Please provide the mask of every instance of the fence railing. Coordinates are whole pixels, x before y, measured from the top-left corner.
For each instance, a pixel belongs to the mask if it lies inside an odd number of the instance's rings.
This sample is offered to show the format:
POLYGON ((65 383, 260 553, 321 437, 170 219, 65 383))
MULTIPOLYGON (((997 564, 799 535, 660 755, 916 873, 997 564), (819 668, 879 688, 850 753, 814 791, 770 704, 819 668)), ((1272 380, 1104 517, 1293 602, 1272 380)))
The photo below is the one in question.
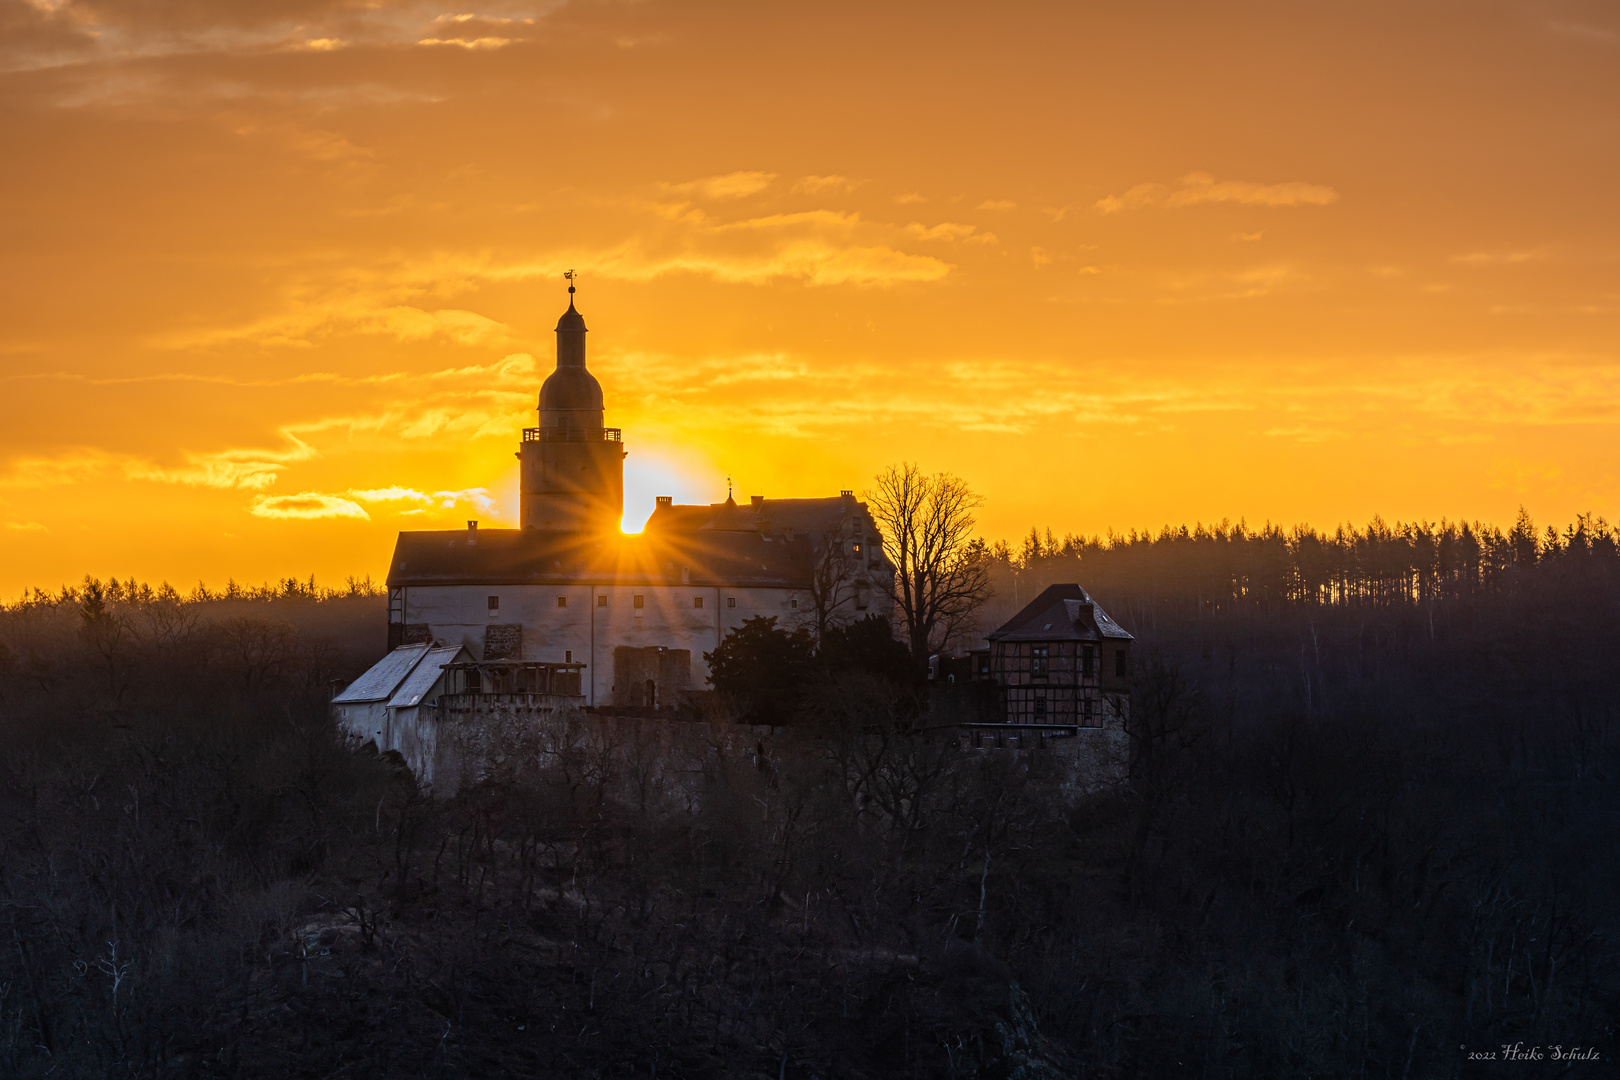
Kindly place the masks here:
POLYGON ((538 427, 523 429, 522 442, 586 442, 605 441, 622 442, 621 429, 614 428, 592 429, 564 428, 547 428, 538 427))

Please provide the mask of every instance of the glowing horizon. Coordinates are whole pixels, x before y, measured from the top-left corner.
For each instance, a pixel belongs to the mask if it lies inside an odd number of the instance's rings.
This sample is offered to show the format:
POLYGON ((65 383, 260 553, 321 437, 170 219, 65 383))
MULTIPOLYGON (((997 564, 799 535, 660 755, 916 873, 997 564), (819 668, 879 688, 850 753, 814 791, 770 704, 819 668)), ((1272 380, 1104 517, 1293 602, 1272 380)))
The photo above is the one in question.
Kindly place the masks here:
POLYGON ((1087 535, 1227 519, 1292 525, 1449 518, 1510 524, 1522 504, 1541 525, 1620 513, 1620 238, 1617 227, 1620 18, 1584 3, 1504 3, 1465 10, 1396 4, 1083 6, 1058 4, 771 8, 742 4, 495 3, 470 11, 326 0, 204 8, 95 0, 0 0, 0 131, 8 148, 0 305, 0 597, 109 574, 155 581, 382 578, 397 530, 516 523, 516 446, 552 357, 567 268, 578 268, 592 367, 627 448, 625 525, 643 522, 656 494, 709 503, 726 496, 808 497, 868 488, 878 470, 902 459, 961 475, 985 497, 980 531, 1015 543, 1032 526, 1087 535))

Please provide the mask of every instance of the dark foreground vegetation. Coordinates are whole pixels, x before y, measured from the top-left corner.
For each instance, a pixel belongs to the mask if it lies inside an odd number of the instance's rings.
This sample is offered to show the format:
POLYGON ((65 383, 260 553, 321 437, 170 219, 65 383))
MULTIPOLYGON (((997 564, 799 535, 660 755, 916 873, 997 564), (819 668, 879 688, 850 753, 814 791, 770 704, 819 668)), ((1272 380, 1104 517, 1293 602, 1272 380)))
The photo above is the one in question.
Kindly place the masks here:
MULTIPOLYGON (((1304 588, 1286 561, 1306 549, 1193 532, 1086 547, 1043 541, 991 555, 1000 604, 1055 580, 1083 581, 1139 637, 1130 786, 1077 804, 1056 797, 1042 755, 967 751, 910 733, 930 724, 929 694, 858 630, 825 644, 763 640, 794 692, 760 680, 745 708, 797 725, 771 752, 720 755, 683 785, 658 784, 633 745, 535 743, 504 760, 490 783, 432 802, 390 761, 337 746, 324 714, 330 679, 352 677, 381 649, 382 601, 364 590, 185 599, 102 585, 13 605, 0 621, 0 1074, 11 1076, 996 1076, 1420 1077, 1611 1074, 1620 1008, 1620 730, 1620 562, 1610 530, 1586 522, 1581 544, 1530 534, 1485 571, 1394 574, 1384 585, 1304 588), (1540 1047, 1541 1061, 1469 1063, 1469 1052, 1540 1047), (1553 1061, 1552 1046, 1597 1050, 1603 1061, 1553 1061), (1271 550, 1266 582, 1241 560, 1271 550)), ((1384 579, 1352 561, 1340 581, 1384 579)))

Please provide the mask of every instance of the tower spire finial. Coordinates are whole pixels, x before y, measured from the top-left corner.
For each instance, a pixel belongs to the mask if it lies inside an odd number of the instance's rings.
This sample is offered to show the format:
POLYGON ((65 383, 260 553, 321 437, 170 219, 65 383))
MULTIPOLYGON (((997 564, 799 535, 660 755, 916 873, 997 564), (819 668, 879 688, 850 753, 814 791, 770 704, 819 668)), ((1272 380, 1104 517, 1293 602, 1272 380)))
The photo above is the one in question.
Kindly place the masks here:
POLYGON ((568 292, 570 295, 572 305, 572 295, 576 292, 574 283, 578 276, 577 271, 571 269, 563 274, 564 278, 569 281, 568 292))

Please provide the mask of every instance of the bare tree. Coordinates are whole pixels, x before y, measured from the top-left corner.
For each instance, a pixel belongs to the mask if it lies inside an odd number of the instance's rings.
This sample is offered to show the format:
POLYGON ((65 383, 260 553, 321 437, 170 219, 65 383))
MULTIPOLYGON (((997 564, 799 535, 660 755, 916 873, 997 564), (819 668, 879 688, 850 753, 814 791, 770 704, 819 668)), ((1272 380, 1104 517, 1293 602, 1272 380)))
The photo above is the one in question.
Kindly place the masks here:
POLYGON ((972 511, 983 502, 962 479, 946 473, 925 476, 914 464, 907 463, 890 467, 877 477, 876 489, 867 496, 874 516, 884 534, 884 544, 896 571, 887 588, 906 624, 913 659, 921 668, 931 656, 972 624, 976 613, 991 594, 988 554, 982 541, 971 536, 975 523, 972 511))
POLYGON ((841 609, 855 601, 860 558, 851 552, 851 539, 845 527, 841 526, 834 531, 808 534, 800 545, 795 545, 794 556, 800 573, 808 583, 810 609, 801 616, 802 623, 813 632, 816 642, 820 642, 828 630, 847 621, 841 609))

